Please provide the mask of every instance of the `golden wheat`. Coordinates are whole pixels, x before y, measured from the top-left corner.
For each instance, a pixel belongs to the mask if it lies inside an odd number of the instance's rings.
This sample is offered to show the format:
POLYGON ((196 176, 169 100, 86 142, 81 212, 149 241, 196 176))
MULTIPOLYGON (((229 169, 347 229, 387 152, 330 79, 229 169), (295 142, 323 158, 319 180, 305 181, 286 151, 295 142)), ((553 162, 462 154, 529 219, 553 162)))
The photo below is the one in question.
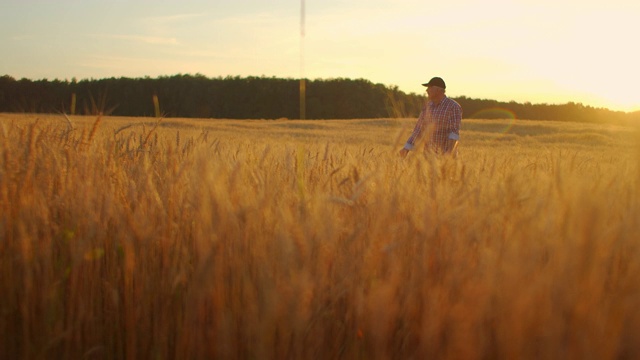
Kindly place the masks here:
POLYGON ((464 120, 460 158, 438 158, 415 153, 403 160, 396 155, 414 120, 258 121, 68 117, 66 125, 56 117, 0 114, 2 150, 0 179, 0 358, 468 358, 634 358, 640 355, 640 233, 638 191, 640 180, 637 129, 572 123, 464 120))

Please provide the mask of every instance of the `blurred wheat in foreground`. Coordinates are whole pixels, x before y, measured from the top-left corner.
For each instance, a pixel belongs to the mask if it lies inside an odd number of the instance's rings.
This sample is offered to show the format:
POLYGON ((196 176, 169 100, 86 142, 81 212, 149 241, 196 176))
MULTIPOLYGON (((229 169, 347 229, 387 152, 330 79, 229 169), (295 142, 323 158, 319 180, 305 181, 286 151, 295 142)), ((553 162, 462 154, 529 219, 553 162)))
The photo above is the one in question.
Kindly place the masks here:
POLYGON ((427 157, 415 152, 403 160, 395 155, 411 128, 407 120, 304 121, 152 120, 44 117, 1 115, 0 126, 0 358, 5 359, 336 359, 529 359, 635 359, 640 357, 640 257, 639 158, 636 129, 524 121, 503 132, 504 121, 464 121, 461 155, 458 159, 427 157))

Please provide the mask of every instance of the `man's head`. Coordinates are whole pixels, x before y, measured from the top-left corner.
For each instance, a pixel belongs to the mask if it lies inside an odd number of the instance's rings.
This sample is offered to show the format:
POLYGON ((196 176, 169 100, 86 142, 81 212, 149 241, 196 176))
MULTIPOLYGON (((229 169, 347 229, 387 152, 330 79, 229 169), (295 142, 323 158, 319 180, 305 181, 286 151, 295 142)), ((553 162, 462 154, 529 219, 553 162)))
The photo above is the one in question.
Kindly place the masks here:
POLYGON ((439 77, 433 77, 429 82, 421 84, 427 88, 427 92, 428 96, 431 101, 438 102, 442 100, 445 96, 446 89, 446 85, 443 79, 439 77))
POLYGON ((429 82, 421 84, 426 87, 435 86, 439 87, 443 89, 446 89, 446 85, 443 79, 439 77, 433 77, 429 82))

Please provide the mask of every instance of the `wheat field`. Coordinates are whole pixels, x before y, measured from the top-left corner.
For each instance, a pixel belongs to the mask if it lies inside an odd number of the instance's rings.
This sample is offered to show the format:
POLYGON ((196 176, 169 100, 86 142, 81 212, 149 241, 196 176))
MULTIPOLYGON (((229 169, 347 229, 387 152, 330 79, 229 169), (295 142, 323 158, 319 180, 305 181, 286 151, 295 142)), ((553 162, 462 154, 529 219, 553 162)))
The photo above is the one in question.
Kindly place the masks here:
POLYGON ((173 119, 0 114, 0 359, 632 359, 640 357, 640 151, 638 129, 613 125, 514 120, 463 120, 459 157, 454 159, 413 152, 403 159, 396 155, 412 129, 415 119, 324 120, 320 121, 173 119))

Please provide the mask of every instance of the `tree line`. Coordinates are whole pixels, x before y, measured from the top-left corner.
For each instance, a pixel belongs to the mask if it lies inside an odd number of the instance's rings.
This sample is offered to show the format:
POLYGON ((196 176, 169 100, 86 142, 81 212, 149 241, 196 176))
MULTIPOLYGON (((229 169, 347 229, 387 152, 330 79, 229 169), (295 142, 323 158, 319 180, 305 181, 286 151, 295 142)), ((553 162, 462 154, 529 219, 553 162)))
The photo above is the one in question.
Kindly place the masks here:
MULTIPOLYGON (((399 91, 398 86, 388 86, 363 79, 287 79, 272 77, 224 77, 210 78, 203 75, 178 74, 170 76, 135 78, 116 78, 73 80, 36 80, 24 79, 17 80, 8 75, 0 76, 0 112, 60 113, 90 115, 101 113, 117 116, 157 116, 159 111, 165 117, 247 119, 333 119, 414 117, 418 115, 424 101, 424 95, 399 91)), ((521 119, 575 121, 625 124, 640 120, 640 112, 629 113, 588 106, 578 103, 569 103, 560 105, 505 102, 461 96, 453 98, 462 106, 465 118, 481 118, 486 119, 512 117, 521 119)))

